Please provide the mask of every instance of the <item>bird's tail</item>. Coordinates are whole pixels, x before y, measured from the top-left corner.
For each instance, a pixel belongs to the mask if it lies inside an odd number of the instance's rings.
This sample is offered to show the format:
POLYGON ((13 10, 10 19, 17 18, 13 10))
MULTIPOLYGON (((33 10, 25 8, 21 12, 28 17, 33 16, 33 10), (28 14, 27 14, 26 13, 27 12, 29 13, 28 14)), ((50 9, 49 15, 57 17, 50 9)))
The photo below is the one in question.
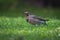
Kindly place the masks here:
POLYGON ((45 21, 49 21, 49 19, 45 19, 45 21))

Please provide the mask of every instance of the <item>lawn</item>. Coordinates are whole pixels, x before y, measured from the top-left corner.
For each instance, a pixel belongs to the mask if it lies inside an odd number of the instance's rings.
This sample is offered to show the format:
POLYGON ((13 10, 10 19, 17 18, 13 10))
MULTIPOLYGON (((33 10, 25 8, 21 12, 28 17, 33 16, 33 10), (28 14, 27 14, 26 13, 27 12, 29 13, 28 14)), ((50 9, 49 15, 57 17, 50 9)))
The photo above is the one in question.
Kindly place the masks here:
POLYGON ((0 19, 0 40, 60 40, 60 20, 56 19, 49 19, 49 21, 47 21, 48 26, 41 24, 43 25, 37 26, 33 25, 26 22, 25 17, 11 17, 1 16, 0 19))

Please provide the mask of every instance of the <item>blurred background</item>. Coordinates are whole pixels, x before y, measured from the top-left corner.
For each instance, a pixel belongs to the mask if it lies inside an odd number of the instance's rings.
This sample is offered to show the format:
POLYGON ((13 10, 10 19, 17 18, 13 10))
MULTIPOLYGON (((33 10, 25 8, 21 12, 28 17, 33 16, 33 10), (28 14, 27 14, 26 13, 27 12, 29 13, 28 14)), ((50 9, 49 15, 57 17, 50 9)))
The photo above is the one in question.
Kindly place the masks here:
POLYGON ((35 14, 39 16, 47 17, 60 19, 60 0, 0 0, 0 16, 14 17, 24 16, 24 11, 28 10, 29 11, 33 13, 31 14, 35 14))
POLYGON ((0 40, 60 40, 60 0, 0 0, 0 40), (40 17, 48 19, 50 20, 46 22, 47 24, 48 25, 43 25, 43 24, 39 26, 31 25, 31 24, 26 22, 25 18, 25 14, 23 13, 27 10, 30 12, 32 12, 30 13, 38 16, 42 16, 40 17))

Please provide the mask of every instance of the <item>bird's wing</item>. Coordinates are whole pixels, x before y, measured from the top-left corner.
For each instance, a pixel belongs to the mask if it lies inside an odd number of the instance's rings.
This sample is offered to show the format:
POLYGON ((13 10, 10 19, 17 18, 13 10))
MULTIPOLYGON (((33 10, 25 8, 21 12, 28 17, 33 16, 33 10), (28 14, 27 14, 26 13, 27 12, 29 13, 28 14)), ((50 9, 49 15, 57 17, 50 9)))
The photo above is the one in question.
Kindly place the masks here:
POLYGON ((30 18, 39 19, 37 20, 44 21, 49 21, 45 18, 39 17, 35 15, 30 15, 30 18))
POLYGON ((44 18, 40 17, 34 15, 32 18, 37 19, 43 21, 48 21, 44 18))

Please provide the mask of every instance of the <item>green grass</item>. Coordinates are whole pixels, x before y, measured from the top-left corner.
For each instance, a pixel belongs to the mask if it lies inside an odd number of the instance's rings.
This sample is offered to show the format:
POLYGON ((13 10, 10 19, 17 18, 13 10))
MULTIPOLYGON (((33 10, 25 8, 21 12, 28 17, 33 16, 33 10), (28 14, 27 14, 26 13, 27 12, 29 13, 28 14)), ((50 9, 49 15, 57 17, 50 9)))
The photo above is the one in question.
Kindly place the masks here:
POLYGON ((60 40, 60 20, 54 19, 49 19, 49 21, 47 21, 48 26, 44 25, 37 26, 29 24, 30 23, 27 23, 24 17, 9 17, 1 16, 0 19, 0 40, 60 40))

